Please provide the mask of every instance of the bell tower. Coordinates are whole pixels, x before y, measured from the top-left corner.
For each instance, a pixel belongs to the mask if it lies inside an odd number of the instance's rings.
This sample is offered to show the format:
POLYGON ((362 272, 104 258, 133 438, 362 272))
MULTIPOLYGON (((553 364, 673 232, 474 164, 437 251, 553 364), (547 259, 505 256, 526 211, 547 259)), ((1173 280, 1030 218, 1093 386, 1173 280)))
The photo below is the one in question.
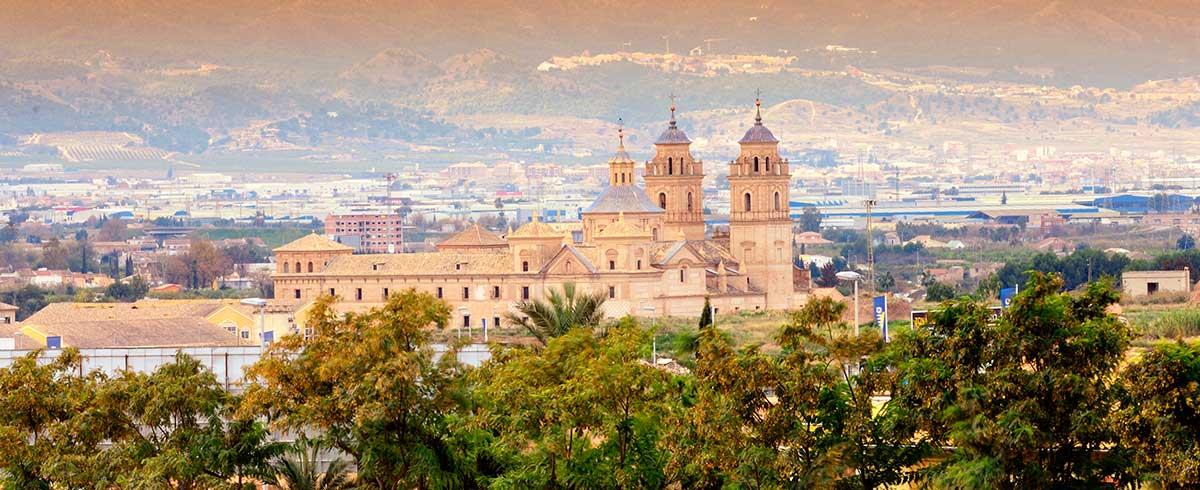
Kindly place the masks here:
POLYGON ((778 149, 779 140, 762 124, 761 101, 756 99, 755 122, 739 142, 740 154, 729 166, 730 198, 730 250, 740 263, 741 271, 752 288, 766 292, 767 309, 785 309, 789 307, 794 290, 792 278, 792 225, 789 202, 790 169, 788 161, 780 157, 778 149))
POLYGON ((619 145, 616 154, 609 160, 609 186, 630 186, 634 185, 634 172, 635 162, 629 156, 624 146, 623 121, 618 131, 619 145))
POLYGON ((659 237, 675 237, 681 233, 687 240, 702 240, 705 236, 705 224, 703 218, 702 181, 704 177, 702 161, 694 159, 690 152, 690 140, 682 130, 678 128, 675 116, 676 106, 672 97, 668 127, 655 142, 656 155, 646 163, 644 175, 647 196, 661 208, 665 210, 664 231, 659 237))

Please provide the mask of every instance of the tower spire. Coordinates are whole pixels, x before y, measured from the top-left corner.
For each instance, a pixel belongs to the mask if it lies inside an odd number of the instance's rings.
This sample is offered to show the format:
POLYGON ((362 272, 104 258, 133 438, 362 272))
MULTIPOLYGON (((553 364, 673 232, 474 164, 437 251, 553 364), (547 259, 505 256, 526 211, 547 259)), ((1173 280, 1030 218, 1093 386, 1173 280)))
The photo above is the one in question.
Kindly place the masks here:
POLYGON ((671 103, 669 108, 670 112, 670 119, 669 124, 670 128, 676 128, 676 120, 675 116, 676 108, 676 96, 672 93, 670 96, 671 103))
POLYGON ((756 108, 755 125, 762 126, 761 107, 761 90, 756 88, 756 98, 755 102, 756 108))
POLYGON ((623 117, 618 119, 619 126, 618 130, 619 146, 618 150, 622 152, 625 150, 623 142, 624 141, 623 128, 623 117))

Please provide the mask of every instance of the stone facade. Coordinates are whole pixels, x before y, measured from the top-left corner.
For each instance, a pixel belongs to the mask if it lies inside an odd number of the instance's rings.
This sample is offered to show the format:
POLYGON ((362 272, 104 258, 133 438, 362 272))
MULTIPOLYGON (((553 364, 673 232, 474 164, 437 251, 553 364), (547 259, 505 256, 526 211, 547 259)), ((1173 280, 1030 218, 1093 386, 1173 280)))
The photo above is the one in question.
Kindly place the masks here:
POLYGON ((644 177, 646 184, 646 193, 652 201, 665 211, 663 240, 680 237, 691 240, 699 240, 705 237, 705 224, 703 219, 702 184, 704 176, 702 161, 694 159, 690 152, 690 140, 683 131, 678 128, 675 118, 675 107, 672 103, 668 129, 655 141, 656 154, 645 166, 644 177))
POLYGON ((793 278, 792 245, 793 236, 789 202, 790 171, 788 162, 779 156, 778 147, 779 142, 762 123, 760 107, 756 107, 756 122, 740 141, 740 156, 729 165, 730 196, 732 200, 730 218, 730 250, 742 266, 750 286, 767 292, 767 308, 772 309, 786 309, 792 305, 793 278))
POLYGON ((646 164, 645 191, 634 183, 633 162, 626 154, 622 137, 616 154, 610 161, 609 187, 583 214, 583 238, 580 242, 535 218, 502 237, 474 226, 442 243, 434 253, 354 255, 354 250, 313 234, 276 250, 275 304, 299 309, 325 293, 338 296, 346 309, 364 308, 380 304, 392 293, 411 288, 437 296, 449 304, 456 317, 454 326, 495 327, 519 301, 544 298, 548 291, 570 283, 585 291, 601 291, 609 297, 605 305, 608 316, 699 316, 707 297, 719 313, 743 310, 784 309, 799 305, 806 297, 806 272, 794 269, 791 244, 792 230, 788 207, 789 164, 778 155, 778 143, 758 118, 742 143, 742 153, 731 165, 730 180, 734 195, 728 238, 706 239, 702 200, 703 163, 690 157, 688 137, 676 126, 673 105, 670 124, 656 143, 656 157, 646 164))

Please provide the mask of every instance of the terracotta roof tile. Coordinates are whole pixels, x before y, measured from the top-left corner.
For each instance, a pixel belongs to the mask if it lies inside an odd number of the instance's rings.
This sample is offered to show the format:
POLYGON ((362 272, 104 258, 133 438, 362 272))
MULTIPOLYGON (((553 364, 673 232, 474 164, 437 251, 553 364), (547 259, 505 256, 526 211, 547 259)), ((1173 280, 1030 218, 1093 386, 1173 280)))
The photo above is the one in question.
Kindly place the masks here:
POLYGON ((506 246, 507 242, 497 234, 488 230, 477 224, 475 224, 437 244, 439 247, 444 246, 461 247, 480 246, 485 247, 506 246))
POLYGON ((319 251, 353 251, 353 248, 336 242, 328 238, 312 233, 275 249, 274 252, 319 251))
POLYGON ((324 275, 345 276, 439 275, 450 274, 496 274, 513 272, 512 255, 506 250, 502 252, 488 253, 462 253, 447 251, 424 253, 347 255, 333 258, 323 272, 324 275))

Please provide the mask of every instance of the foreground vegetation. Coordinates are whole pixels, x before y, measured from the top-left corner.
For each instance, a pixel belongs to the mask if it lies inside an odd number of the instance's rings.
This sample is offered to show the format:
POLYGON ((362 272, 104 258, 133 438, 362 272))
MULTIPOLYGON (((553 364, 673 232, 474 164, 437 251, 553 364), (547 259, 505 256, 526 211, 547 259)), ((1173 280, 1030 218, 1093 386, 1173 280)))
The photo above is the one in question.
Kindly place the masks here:
MULTIPOLYGON (((778 328, 770 352, 753 345, 736 349, 720 326, 703 326, 694 340, 693 371, 665 370, 650 362, 653 332, 630 317, 608 325, 540 329, 546 343, 520 347, 493 346, 493 359, 474 370, 432 350, 430 325, 446 326, 450 307, 431 296, 410 291, 395 295, 383 308, 363 314, 337 315, 327 299, 316 308, 313 337, 285 337, 247 374, 251 383, 241 397, 226 393, 210 371, 186 355, 150 374, 79 373, 79 354, 68 349, 46 364, 33 354, 0 371, 0 473, 4 488, 249 488, 253 481, 275 482, 286 488, 880 488, 909 482, 932 488, 1093 488, 1099 486, 1192 486, 1200 484, 1200 418, 1195 402, 1200 381, 1200 347, 1183 343, 1163 344, 1128 363, 1125 356, 1134 335, 1132 327, 1105 312, 1118 296, 1105 282, 1076 293, 1062 293, 1062 279, 1035 273, 1005 315, 993 321, 987 308, 966 298, 946 303, 926 329, 902 330, 886 345, 873 329, 857 334, 840 320, 845 305, 827 300, 813 301, 778 328), (333 448, 346 459, 324 473, 313 464, 321 448, 333 448), (305 435, 295 446, 272 442, 268 430, 305 435)), ((571 317, 591 323, 586 304, 570 300, 571 317)))

